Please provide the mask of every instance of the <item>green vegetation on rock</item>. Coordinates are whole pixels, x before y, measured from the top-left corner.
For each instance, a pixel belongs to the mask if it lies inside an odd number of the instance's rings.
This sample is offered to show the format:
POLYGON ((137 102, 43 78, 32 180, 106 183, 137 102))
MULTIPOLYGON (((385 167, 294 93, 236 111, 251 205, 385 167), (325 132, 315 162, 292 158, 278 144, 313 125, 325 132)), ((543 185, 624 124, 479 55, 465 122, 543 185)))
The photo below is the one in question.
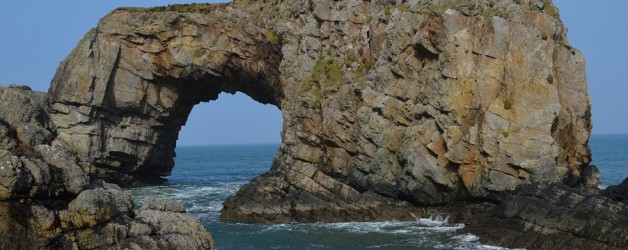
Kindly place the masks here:
POLYGON ((277 34, 275 30, 269 30, 265 35, 268 42, 275 45, 280 43, 281 41, 281 37, 277 34))
POLYGON ((505 100, 504 103, 504 109, 506 110, 510 110, 512 108, 512 104, 509 100, 505 100))
POLYGON ((544 5, 542 10, 547 14, 553 17, 558 17, 559 13, 557 8, 550 2, 549 2, 544 5))
POLYGON ((546 79, 549 84, 553 84, 554 82, 554 80, 553 75, 549 74, 546 79))
POLYGON ((358 59, 357 58, 356 54, 352 51, 351 51, 347 53, 344 60, 344 64, 347 66, 349 66, 354 62, 358 59))
POLYGON ((330 59, 324 59, 318 61, 314 68, 312 75, 312 80, 316 81, 320 83, 322 87, 330 87, 339 85, 344 82, 342 73, 341 68, 334 60, 330 59))
POLYGON ((375 66, 374 62, 370 59, 368 59, 358 68, 357 72, 359 75, 363 75, 370 70, 374 69, 375 67, 375 66))

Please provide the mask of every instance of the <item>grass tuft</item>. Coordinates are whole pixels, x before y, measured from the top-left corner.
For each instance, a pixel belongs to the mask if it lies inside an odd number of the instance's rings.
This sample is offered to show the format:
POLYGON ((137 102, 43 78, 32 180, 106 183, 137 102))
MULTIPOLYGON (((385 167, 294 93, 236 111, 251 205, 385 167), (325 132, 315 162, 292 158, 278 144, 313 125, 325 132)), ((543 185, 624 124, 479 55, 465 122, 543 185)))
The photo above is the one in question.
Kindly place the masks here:
POLYGON ((551 75, 548 75, 546 79, 549 84, 553 84, 554 82, 554 80, 553 75, 549 74, 551 75))
POLYGON ((265 35, 268 42, 275 45, 281 43, 281 38, 277 33, 275 30, 269 30, 265 35))
POLYGON ((504 103, 504 109, 506 110, 510 110, 512 107, 512 103, 508 100, 507 99, 504 103))
POLYGON ((391 14, 391 9, 387 6, 386 8, 385 6, 384 13, 386 16, 392 15, 391 14))

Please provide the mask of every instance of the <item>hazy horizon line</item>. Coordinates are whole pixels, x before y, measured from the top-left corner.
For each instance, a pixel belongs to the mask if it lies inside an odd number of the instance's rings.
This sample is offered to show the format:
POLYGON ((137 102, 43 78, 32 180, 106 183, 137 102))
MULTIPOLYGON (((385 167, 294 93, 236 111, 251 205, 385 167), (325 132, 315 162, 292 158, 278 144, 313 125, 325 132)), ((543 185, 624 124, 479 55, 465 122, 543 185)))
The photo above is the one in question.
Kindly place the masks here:
POLYGON ((179 144, 175 145, 178 147, 181 146, 185 147, 190 146, 228 146, 247 145, 263 145, 276 144, 280 144, 283 142, 279 141, 277 142, 245 142, 225 143, 219 143, 199 144, 179 144))
MULTIPOLYGON (((280 144, 283 142, 279 141, 275 141, 277 142, 244 142, 224 143, 218 143, 198 144, 178 144, 176 145, 177 147, 182 146, 182 147, 195 146, 228 146, 249 145, 263 145, 276 144, 280 144)), ((593 136, 602 135, 628 135, 628 133, 592 133, 591 135, 593 136)))

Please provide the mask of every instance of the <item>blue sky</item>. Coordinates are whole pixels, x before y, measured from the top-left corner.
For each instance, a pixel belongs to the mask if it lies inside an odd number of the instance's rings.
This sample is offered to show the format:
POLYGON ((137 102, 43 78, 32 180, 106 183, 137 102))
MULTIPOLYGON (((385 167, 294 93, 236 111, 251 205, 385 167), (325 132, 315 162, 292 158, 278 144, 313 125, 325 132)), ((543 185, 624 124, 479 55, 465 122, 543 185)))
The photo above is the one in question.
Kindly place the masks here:
MULTIPOLYGON (((89 29, 95 26, 100 18, 118 6, 155 6, 195 1, 141 0, 75 1, 69 0, 43 1, 24 0, 3 2, 0 13, 0 84, 5 86, 11 83, 22 83, 30 86, 35 90, 46 91, 57 67, 89 29)), ((556 0, 555 4, 559 7, 561 16, 569 30, 568 37, 572 45, 583 52, 586 60, 589 89, 593 104, 593 134, 621 133, 628 133, 628 78, 624 74, 628 72, 628 47, 626 43, 628 36, 628 15, 624 14, 628 6, 628 1, 620 0, 556 0)), ((280 111, 274 106, 259 104, 243 94, 221 94, 218 101, 196 105, 187 124, 182 130, 179 141, 180 145, 262 143, 272 143, 279 142, 282 119, 280 111)))

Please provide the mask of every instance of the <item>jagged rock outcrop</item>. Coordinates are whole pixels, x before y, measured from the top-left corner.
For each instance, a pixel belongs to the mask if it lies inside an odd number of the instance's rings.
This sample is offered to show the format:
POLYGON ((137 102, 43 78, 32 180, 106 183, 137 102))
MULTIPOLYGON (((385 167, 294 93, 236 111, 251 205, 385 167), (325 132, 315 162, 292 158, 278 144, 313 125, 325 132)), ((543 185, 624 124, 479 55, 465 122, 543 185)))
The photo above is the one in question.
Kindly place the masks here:
POLYGON ((628 205, 628 178, 625 178, 623 182, 617 185, 613 185, 608 187, 603 191, 603 195, 609 198, 623 203, 628 205))
POLYGON ((0 248, 5 249, 94 249, 98 248, 117 249, 213 249, 213 241, 210 235, 195 217, 180 210, 157 209, 144 206, 135 212, 132 196, 124 193, 115 185, 109 184, 109 188, 96 187, 82 192, 67 205, 64 200, 56 200, 50 205, 47 200, 12 201, 0 201, 0 220, 2 224, 0 228, 0 248))
POLYGON ((218 5, 180 5, 150 9, 121 8, 104 17, 60 66, 50 88, 52 120, 57 127, 58 136, 79 159, 93 177, 124 184, 139 179, 153 179, 170 174, 178 132, 195 104, 217 98, 219 93, 241 91, 262 103, 276 105, 283 113, 282 145, 269 172, 253 180, 225 203, 223 218, 253 221, 308 221, 332 218, 373 218, 368 215, 385 207, 425 204, 440 204, 514 189, 522 183, 548 183, 567 180, 573 184, 579 182, 581 169, 591 161, 587 144, 591 127, 590 108, 582 54, 567 43, 565 30, 553 4, 547 0, 418 1, 335 1, 301 0, 297 1, 241 1, 218 5))
POLYGON ((89 249, 102 248, 125 249, 213 249, 213 240, 198 220, 172 201, 161 201, 153 200, 135 212, 133 197, 125 193, 116 185, 93 180, 82 166, 78 164, 72 153, 65 145, 55 138, 55 126, 49 120, 49 100, 46 93, 32 92, 29 88, 16 86, 8 88, 0 87, 0 249, 89 249))
POLYGON ((461 231, 479 236, 483 242, 506 247, 532 249, 628 249, 628 205, 612 200, 600 195, 600 190, 584 188, 573 188, 557 184, 536 186, 527 184, 519 187, 515 192, 501 194, 499 205, 493 210, 477 213, 465 220, 465 227, 461 231))

